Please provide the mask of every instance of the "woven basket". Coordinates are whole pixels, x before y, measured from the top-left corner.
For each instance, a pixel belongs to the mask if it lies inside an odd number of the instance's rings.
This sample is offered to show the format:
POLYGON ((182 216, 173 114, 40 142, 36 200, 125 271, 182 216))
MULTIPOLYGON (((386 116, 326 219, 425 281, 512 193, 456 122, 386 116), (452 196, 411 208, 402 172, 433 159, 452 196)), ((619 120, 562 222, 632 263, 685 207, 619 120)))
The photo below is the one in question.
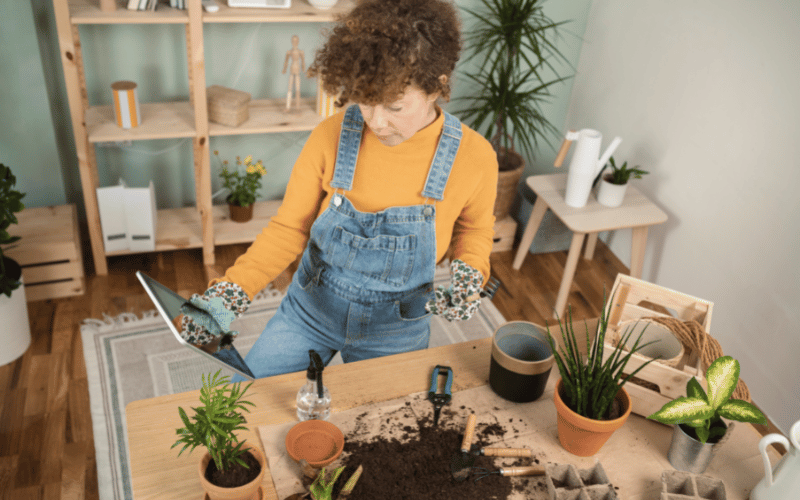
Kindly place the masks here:
POLYGON ((501 169, 498 173, 497 194, 494 210, 494 215, 497 220, 501 220, 507 217, 517 194, 517 188, 521 177, 525 167, 524 159, 517 152, 501 149, 501 154, 507 155, 507 164, 513 168, 505 171, 501 169))

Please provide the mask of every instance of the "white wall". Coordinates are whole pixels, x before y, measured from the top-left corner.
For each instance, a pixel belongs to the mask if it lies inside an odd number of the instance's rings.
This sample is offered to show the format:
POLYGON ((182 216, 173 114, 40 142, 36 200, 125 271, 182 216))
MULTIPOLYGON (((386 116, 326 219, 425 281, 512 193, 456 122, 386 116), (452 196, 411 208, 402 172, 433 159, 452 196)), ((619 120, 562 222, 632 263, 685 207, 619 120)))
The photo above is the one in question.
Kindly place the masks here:
MULTIPOLYGON (((785 434, 800 415, 800 177, 800 59, 800 1, 689 0, 593 0, 564 129, 597 127, 604 135, 604 147, 615 134, 624 138, 614 157, 653 172, 635 183, 669 214, 669 222, 650 230, 643 279, 714 302, 711 334, 719 340, 725 353, 740 360, 742 378, 747 382, 754 399, 785 434)), ((630 231, 604 235, 613 252, 627 263, 630 255, 630 231)))

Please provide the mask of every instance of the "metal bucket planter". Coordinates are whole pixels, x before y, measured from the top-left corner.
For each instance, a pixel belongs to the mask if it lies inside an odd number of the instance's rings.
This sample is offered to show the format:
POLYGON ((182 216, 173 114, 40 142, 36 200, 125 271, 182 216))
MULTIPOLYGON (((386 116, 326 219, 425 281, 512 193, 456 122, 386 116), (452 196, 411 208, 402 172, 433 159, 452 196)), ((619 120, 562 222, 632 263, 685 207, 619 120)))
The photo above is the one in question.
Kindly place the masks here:
MULTIPOLYGON (((708 442, 702 443, 687 432, 691 427, 680 424, 674 426, 673 436, 668 453, 668 459, 672 466, 677 470, 690 472, 696 474, 701 474, 705 471, 713 457, 716 450, 724 441, 725 435, 716 443, 708 442)), ((732 428, 726 425, 726 436, 732 428)))

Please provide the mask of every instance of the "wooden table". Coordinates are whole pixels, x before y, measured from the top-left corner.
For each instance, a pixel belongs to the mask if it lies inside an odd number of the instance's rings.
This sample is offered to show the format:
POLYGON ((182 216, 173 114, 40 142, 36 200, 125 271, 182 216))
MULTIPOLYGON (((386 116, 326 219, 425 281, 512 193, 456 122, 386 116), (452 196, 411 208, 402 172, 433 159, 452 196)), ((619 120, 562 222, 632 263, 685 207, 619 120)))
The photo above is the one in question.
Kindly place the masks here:
MULTIPOLYGON (((454 372, 453 393, 487 384, 491 352, 491 339, 487 338, 397 355, 330 367, 326 371, 326 383, 333 395, 333 411, 337 412, 375 402, 390 400, 428 389, 431 371, 436 364, 450 365, 454 372)), ((202 499, 203 493, 196 473, 201 452, 177 457, 177 449, 169 449, 175 438, 175 429, 182 426, 177 408, 198 405, 199 390, 131 402, 126 409, 131 474, 134 497, 138 500, 173 500, 202 499)), ((660 483, 659 471, 670 468, 666 456, 672 432, 671 428, 633 414, 597 457, 578 458, 561 449, 552 461, 560 463, 571 463, 580 468, 588 467, 599 457, 610 477, 646 471, 650 473, 641 479, 643 493, 629 496, 631 500, 655 498, 651 493, 660 483), (630 446, 645 446, 650 446, 651 463, 628 467, 624 465, 624 451, 630 446), (622 449, 622 460, 611 460, 603 454, 622 449)), ((295 398, 297 390, 305 380, 305 371, 257 380, 251 388, 249 399, 255 403, 255 409, 247 416, 249 430, 239 436, 253 443, 261 443, 255 429, 260 426, 283 423, 295 420, 295 398)), ((725 445, 725 456, 716 456, 711 464, 752 488, 763 475, 763 465, 756 445, 760 436, 750 424, 738 424, 738 430, 725 445)), ((518 406, 522 417, 549 423, 544 437, 557 447, 557 434, 555 430, 555 410, 552 400, 552 388, 559 375, 554 368, 548 383, 548 391, 530 407, 518 406)), ((264 482, 265 499, 278 500, 270 473, 266 474, 264 482)), ((745 497, 732 495, 729 489, 728 500, 745 497)))
POLYGON ((586 205, 581 208, 575 208, 566 204, 565 197, 567 174, 553 174, 529 176, 525 182, 536 193, 537 197, 512 266, 516 271, 520 268, 548 208, 574 233, 572 239, 554 310, 554 317, 563 317, 569 292, 583 244, 586 239, 585 259, 592 259, 599 232, 630 228, 633 230, 631 255, 630 275, 641 279, 648 230, 649 226, 662 223, 667 220, 667 215, 646 197, 633 185, 628 185, 622 206, 613 208, 604 206, 599 203, 594 195, 590 195, 586 205))

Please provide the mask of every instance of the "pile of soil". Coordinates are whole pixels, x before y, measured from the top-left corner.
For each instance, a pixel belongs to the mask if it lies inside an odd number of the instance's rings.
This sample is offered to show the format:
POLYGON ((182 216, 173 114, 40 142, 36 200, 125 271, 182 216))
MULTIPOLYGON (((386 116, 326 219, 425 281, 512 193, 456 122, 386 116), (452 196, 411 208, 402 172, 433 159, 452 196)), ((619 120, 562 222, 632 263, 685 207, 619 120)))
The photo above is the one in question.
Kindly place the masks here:
MULTIPOLYGON (((396 500, 416 500, 489 499, 504 500, 514 491, 527 492, 526 497, 530 498, 530 492, 539 491, 540 498, 546 498, 546 488, 543 476, 513 478, 492 474, 475 481, 483 471, 473 469, 469 477, 461 482, 456 482, 451 475, 451 459, 460 449, 463 436, 463 430, 441 426, 434 427, 431 419, 427 417, 417 421, 419 427, 405 426, 401 437, 388 439, 379 435, 367 438, 361 435, 345 435, 345 470, 340 477, 346 480, 360 464, 364 471, 348 500, 373 500, 378 498, 396 500)), ((505 428, 497 423, 484 427, 480 426, 472 443, 483 447, 489 445, 489 439, 495 442, 506 434, 505 428)), ((501 467, 499 460, 493 457, 477 456, 473 466, 495 471, 501 467)), ((516 459, 514 466, 539 464, 539 458, 532 459, 516 459)))

